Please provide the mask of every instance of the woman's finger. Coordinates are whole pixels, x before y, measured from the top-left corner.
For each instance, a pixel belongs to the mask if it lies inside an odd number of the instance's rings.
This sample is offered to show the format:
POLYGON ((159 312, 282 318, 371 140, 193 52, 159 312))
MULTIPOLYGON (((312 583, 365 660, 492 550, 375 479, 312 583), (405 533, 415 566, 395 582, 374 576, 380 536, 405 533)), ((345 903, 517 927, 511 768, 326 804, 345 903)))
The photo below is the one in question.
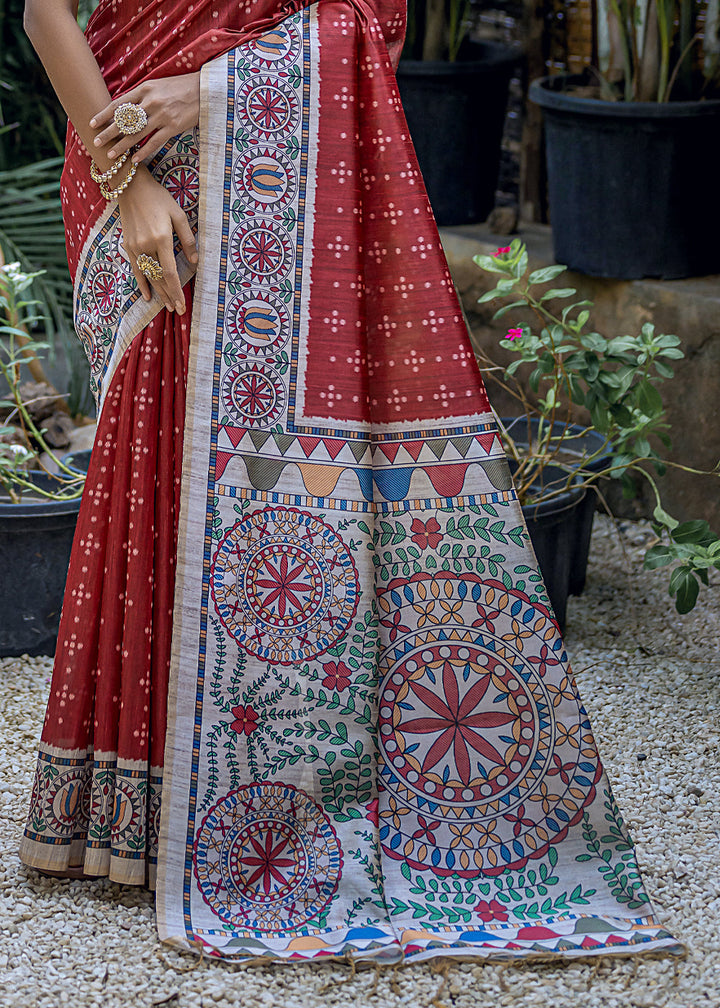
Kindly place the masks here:
MULTIPOLYGON (((162 279, 151 279, 147 277, 142 273, 137 265, 137 256, 131 256, 131 263, 133 272, 144 298, 149 301, 153 289, 163 302, 167 310, 174 311, 174 300, 167 287, 164 275, 162 279), (147 292, 147 298, 144 297, 147 292)), ((143 253, 159 260, 159 254, 152 252, 143 253)))
POLYGON ((193 263, 197 262, 198 258, 197 244, 186 214, 178 208, 179 212, 172 217, 173 225, 178 236, 181 242, 183 251, 189 262, 193 263))
MULTIPOLYGON (((149 125, 144 130, 135 134, 127 135, 123 136, 117 141, 113 145, 107 152, 107 157, 112 160, 117 158, 134 147, 151 134, 153 126, 149 125)), ((139 152, 140 156, 137 160, 140 161, 146 157, 145 153, 139 152)))
POLYGON ((136 260, 134 256, 129 256, 132 271, 141 294, 145 301, 149 301, 151 298, 151 291, 149 283, 145 277, 140 271, 137 266, 136 260))
MULTIPOLYGON (((158 129, 138 151, 132 156, 132 162, 137 163, 147 160, 155 156, 165 145, 171 138, 177 135, 178 131, 165 127, 158 129)), ((151 131, 153 125, 149 124, 147 133, 151 131)), ((137 134, 136 137, 141 137, 141 134, 137 134)))
POLYGON ((142 95, 141 86, 131 90, 115 99, 91 118, 90 123, 91 128, 96 129, 101 129, 109 124, 113 119, 115 110, 119 105, 128 103, 133 104, 141 104, 142 95))
POLYGON ((174 255, 172 239, 169 238, 158 247, 158 256, 163 272, 163 278, 162 283, 169 301, 168 309, 176 308, 179 314, 183 314, 185 310, 185 304, 174 255))

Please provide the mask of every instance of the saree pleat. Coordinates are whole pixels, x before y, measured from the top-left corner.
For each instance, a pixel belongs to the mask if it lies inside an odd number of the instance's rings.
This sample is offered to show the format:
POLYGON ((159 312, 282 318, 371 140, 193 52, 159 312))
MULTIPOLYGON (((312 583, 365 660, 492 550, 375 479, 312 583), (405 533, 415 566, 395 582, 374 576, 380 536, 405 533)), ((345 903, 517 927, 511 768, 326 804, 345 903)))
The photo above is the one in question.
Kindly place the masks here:
POLYGON ((163 312, 137 337, 115 373, 100 419, 72 554, 49 701, 41 743, 37 778, 21 855, 27 865, 60 872, 71 866, 82 866, 87 875, 107 875, 115 881, 138 884, 153 882, 157 849, 157 821, 166 724, 167 681, 170 652, 189 320, 163 312))

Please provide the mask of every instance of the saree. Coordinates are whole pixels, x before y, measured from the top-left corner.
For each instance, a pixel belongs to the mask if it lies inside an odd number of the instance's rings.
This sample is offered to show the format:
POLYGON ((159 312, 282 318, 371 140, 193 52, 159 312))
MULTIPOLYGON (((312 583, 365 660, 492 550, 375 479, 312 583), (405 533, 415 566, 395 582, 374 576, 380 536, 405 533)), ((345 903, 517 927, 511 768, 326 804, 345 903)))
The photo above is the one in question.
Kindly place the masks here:
POLYGON ((64 183, 78 333, 88 352, 101 418, 72 560, 36 781, 20 857, 39 868, 82 863, 86 873, 156 886, 158 933, 167 942, 227 959, 312 960, 336 955, 385 962, 447 956, 575 955, 680 948, 654 917, 600 759, 528 536, 405 125, 394 76, 405 20, 392 1, 324 0, 310 5, 101 4, 87 33, 113 95, 144 79, 202 68, 200 128, 176 138, 149 164, 198 230, 198 273, 177 253, 193 324, 139 298, 125 257, 116 204, 93 203, 85 153, 72 139, 64 183))

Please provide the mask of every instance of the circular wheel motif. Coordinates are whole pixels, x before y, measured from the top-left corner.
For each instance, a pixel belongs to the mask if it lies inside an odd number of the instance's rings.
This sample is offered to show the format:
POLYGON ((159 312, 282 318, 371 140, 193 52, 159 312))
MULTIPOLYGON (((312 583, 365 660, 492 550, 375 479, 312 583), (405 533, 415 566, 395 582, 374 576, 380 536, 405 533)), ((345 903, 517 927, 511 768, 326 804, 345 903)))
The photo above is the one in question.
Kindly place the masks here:
POLYGON ((303 791, 278 783, 255 783, 231 792, 215 804, 203 821, 195 845, 195 874, 204 900, 223 921, 244 929, 267 931, 293 929, 316 917, 329 903, 337 889, 342 869, 342 855, 335 831, 321 808, 303 791))
POLYGON ((241 116, 248 121, 256 132, 268 139, 279 133, 286 132, 295 132, 299 121, 299 103, 295 90, 271 78, 258 79, 254 76, 239 90, 238 103, 241 110, 241 116))
POLYGON ((107 260, 93 263, 89 269, 85 281, 85 288, 93 300, 96 312, 105 325, 117 321, 119 312, 121 296, 121 289, 124 279, 117 276, 114 262, 107 260))
POLYGON ((75 320, 75 329, 82 345, 92 371, 97 372, 101 371, 104 365, 104 350, 99 338, 99 334, 93 323, 93 318, 88 312, 80 311, 75 320))
POLYGON ((285 406, 285 386, 280 376, 273 368, 259 365, 235 367, 229 370, 222 381, 222 398, 226 409, 236 422, 252 427, 267 427, 276 421, 283 413, 285 406))
POLYGON ((76 766, 59 772, 52 782, 52 790, 45 787, 46 782, 36 780, 33 789, 30 820, 33 821, 33 812, 41 811, 39 827, 52 833, 61 838, 71 837, 77 832, 79 827, 87 823, 89 814, 89 776, 85 766, 76 766))
POLYGON ((275 353, 290 337, 290 316, 288 308, 280 299, 269 293, 262 292, 254 297, 237 297, 230 302, 225 313, 227 331, 231 339, 247 351, 255 354, 275 353))
POLYGON ((254 283, 273 282, 281 279, 290 269, 294 255, 293 245, 286 231, 276 221, 251 218, 242 223, 231 236, 230 245, 231 257, 236 267, 244 273, 243 279, 254 283))
POLYGON ((288 665, 321 654, 333 645, 344 634, 356 611, 358 600, 357 572, 350 552, 331 527, 312 515, 293 509, 258 510, 231 528, 220 542, 212 565, 211 590, 217 611, 225 627, 246 650, 265 660, 288 665))
POLYGON ((121 841, 137 834, 140 825, 145 819, 147 802, 144 793, 142 796, 137 789, 132 787, 132 780, 124 781, 119 775, 116 780, 111 820, 112 837, 121 841), (126 789, 121 788, 124 782, 126 785, 126 789))
POLYGON ((286 23, 277 26, 244 47, 243 66, 249 65, 261 70, 273 69, 277 70, 282 62, 293 60, 294 55, 293 51, 299 47, 299 38, 293 27, 286 23))
POLYGON ((199 197, 199 180, 197 166, 185 159, 176 156, 165 161, 161 164, 159 180, 186 213, 190 213, 196 210, 199 197))
POLYGON ((298 185, 296 172, 289 158, 277 151, 253 149, 238 160, 234 169, 234 184, 240 196, 253 212, 279 211, 294 199, 298 185))
MULTIPOLYGON (((108 254, 113 263, 114 270, 122 270, 124 281, 130 279, 131 284, 135 285, 129 260, 123 244, 123 234, 121 229, 118 214, 118 219, 116 224, 108 234, 109 245, 108 254)), ((123 294, 127 295, 127 285, 123 294)))
POLYGON ((462 808, 469 802, 480 806, 490 799, 511 794, 539 749, 537 729, 542 712, 549 718, 549 711, 542 702, 545 697, 535 697, 514 671, 483 648, 438 641, 432 634, 420 635, 423 641, 392 667, 383 684, 380 729, 383 748, 399 780, 423 799, 429 798, 462 808))
POLYGON ((390 629, 391 646, 381 655, 379 708, 380 778, 392 815, 380 826, 380 839, 387 855, 404 860, 417 869, 470 876, 520 867, 531 857, 539 857, 581 817, 583 807, 593 800, 601 770, 586 717, 565 671, 563 646, 549 612, 520 592, 475 575, 418 574, 406 581, 391 582, 378 597, 382 625, 390 629), (563 724, 556 724, 555 707, 563 701, 563 724))

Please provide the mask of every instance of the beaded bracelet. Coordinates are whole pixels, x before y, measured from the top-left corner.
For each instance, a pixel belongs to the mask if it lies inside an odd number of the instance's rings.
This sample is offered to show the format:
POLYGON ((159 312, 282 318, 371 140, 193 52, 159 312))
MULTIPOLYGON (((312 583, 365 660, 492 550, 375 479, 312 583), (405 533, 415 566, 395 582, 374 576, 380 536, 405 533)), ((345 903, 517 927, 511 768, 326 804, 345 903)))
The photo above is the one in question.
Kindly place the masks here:
POLYGON ((105 182, 100 182, 99 186, 102 196, 107 200, 112 200, 117 199, 120 194, 126 189, 132 180, 137 170, 138 165, 134 162, 131 168, 127 175, 120 185, 113 189, 109 189, 105 182))
POLYGON ((109 181, 114 174, 122 167, 132 150, 128 150, 121 155, 110 167, 107 171, 101 173, 94 160, 91 161, 90 172, 91 177, 96 183, 100 184, 109 181))

